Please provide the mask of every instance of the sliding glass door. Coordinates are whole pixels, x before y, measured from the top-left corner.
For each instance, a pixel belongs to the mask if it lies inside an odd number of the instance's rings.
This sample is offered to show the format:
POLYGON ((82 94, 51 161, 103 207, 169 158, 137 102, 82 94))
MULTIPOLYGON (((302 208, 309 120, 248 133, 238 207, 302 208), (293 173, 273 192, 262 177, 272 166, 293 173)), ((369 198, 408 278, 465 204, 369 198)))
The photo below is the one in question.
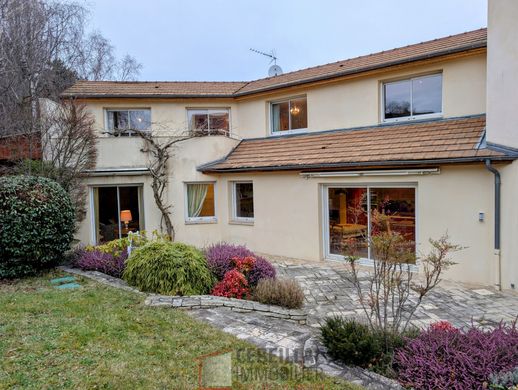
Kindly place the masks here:
POLYGON ((415 252, 416 230, 416 191, 414 187, 390 187, 374 186, 356 187, 326 186, 324 193, 325 224, 324 228, 327 248, 327 256, 332 257, 354 255, 366 259, 371 259, 374 255, 369 244, 372 237, 383 232, 398 233, 402 235, 407 243, 415 252))
POLYGON ((99 244, 127 236, 130 231, 133 232, 143 230, 142 207, 142 186, 103 186, 92 188, 93 197, 94 227, 95 242, 99 244))

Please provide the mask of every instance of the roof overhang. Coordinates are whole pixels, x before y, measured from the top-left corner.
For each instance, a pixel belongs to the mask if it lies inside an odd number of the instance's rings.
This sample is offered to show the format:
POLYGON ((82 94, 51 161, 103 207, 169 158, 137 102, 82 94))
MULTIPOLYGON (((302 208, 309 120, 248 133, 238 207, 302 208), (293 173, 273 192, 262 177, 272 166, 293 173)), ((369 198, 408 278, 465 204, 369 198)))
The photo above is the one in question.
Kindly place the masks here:
POLYGON ((150 173, 149 168, 145 167, 130 167, 126 168, 100 168, 92 170, 86 170, 82 172, 86 176, 130 176, 149 175, 150 173))

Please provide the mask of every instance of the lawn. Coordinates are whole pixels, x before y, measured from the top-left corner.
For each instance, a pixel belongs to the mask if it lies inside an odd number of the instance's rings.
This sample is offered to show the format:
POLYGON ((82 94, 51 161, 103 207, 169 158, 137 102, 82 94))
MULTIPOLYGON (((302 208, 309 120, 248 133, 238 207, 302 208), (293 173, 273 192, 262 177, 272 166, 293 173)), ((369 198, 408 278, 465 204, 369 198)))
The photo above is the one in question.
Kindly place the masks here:
POLYGON ((250 376, 243 383, 235 379, 234 388, 264 388, 264 374, 271 373, 267 389, 287 388, 332 389, 358 389, 354 386, 310 371, 304 374, 296 367, 265 354, 249 344, 193 319, 183 312, 166 308, 144 307, 142 296, 101 285, 86 279, 80 279, 81 289, 64 291, 53 288, 48 280, 63 275, 56 271, 43 276, 14 282, 0 282, 0 388, 49 389, 59 388, 82 389, 103 388, 114 389, 191 389, 197 387, 198 369, 197 356, 223 350, 233 350, 233 368, 259 374, 250 376), (252 351, 242 355, 253 357, 244 362, 235 362, 238 349, 252 351), (281 379, 276 374, 281 371, 292 373, 291 378, 281 379))

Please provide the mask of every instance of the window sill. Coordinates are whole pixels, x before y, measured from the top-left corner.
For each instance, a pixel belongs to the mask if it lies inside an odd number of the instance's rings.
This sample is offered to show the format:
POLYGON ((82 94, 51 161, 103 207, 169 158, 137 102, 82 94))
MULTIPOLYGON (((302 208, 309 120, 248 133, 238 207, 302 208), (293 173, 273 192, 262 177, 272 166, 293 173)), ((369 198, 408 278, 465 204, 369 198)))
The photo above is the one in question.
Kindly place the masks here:
POLYGON ((288 130, 284 131, 270 132, 270 136, 277 137, 281 136, 299 134, 308 133, 308 129, 306 128, 302 128, 304 129, 288 130))
POLYGON ((229 222, 229 224, 234 225, 238 225, 253 226, 254 224, 254 220, 247 220, 231 219, 229 222))
POLYGON ((405 117, 395 118, 384 119, 383 118, 382 123, 397 123, 402 122, 417 121, 429 119, 434 119, 441 118, 443 117, 443 113, 438 113, 436 114, 428 114, 416 116, 405 117))
POLYGON ((207 219, 188 220, 185 221, 185 225, 190 225, 209 224, 217 224, 217 222, 218 222, 216 218, 205 218, 207 219))

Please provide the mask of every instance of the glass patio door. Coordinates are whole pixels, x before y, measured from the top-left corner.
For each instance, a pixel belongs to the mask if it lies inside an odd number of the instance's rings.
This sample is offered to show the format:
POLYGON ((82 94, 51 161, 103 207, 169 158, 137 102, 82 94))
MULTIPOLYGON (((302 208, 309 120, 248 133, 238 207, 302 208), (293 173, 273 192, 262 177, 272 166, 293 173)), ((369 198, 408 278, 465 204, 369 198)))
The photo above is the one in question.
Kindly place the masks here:
POLYGON ((135 232, 143 229, 142 212, 142 188, 139 186, 101 186, 93 188, 94 224, 95 242, 99 244, 127 236, 129 232, 135 232))
POLYGON ((415 251, 416 231, 416 187, 393 187, 373 186, 357 187, 325 186, 324 191, 324 231, 326 242, 326 256, 332 258, 341 258, 348 255, 358 256, 364 259, 372 259, 374 254, 369 244, 372 237, 383 232, 396 233, 401 234, 415 251))

